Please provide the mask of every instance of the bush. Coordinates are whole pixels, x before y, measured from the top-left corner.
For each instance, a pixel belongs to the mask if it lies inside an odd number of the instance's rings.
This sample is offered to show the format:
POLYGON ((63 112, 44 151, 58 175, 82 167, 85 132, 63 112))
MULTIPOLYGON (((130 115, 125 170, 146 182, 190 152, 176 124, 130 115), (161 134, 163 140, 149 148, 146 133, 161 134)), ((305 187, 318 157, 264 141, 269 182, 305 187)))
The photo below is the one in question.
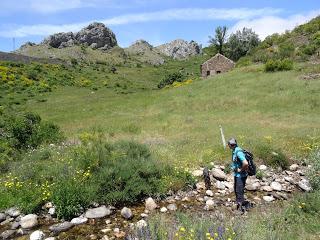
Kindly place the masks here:
POLYGON ((174 72, 176 73, 167 74, 161 81, 158 85, 159 90, 160 89, 163 88, 167 85, 170 85, 174 83, 175 82, 182 82, 184 79, 185 78, 183 74, 179 72, 174 72))
POLYGON ((320 151, 319 149, 315 149, 310 155, 308 158, 308 163, 311 164, 312 167, 309 169, 308 176, 309 179, 312 187, 315 190, 320 190, 320 151))
POLYGON ((265 65, 265 71, 268 72, 282 71, 291 70, 293 69, 293 63, 292 61, 288 59, 278 60, 274 60, 270 59, 272 60, 268 60, 265 65))
POLYGON ((287 169, 287 168, 289 165, 288 159, 287 158, 282 152, 280 149, 275 150, 269 145, 265 144, 261 145, 263 144, 257 146, 255 151, 257 156, 261 159, 262 159, 263 163, 269 166, 276 167, 280 167, 283 169, 287 169))

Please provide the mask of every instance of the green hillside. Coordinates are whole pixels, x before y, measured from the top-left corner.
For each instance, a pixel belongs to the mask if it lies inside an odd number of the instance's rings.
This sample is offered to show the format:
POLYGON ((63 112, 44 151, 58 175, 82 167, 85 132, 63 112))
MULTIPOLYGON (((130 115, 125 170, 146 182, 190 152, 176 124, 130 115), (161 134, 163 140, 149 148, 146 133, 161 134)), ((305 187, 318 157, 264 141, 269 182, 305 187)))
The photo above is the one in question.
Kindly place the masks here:
POLYGON ((294 60, 303 61, 310 60, 315 61, 319 61, 320 41, 320 15, 307 23, 300 25, 293 30, 287 32, 283 34, 274 34, 269 36, 255 49, 247 56, 241 59, 240 62, 245 62, 248 60, 255 62, 265 62, 269 59, 290 58, 294 60))

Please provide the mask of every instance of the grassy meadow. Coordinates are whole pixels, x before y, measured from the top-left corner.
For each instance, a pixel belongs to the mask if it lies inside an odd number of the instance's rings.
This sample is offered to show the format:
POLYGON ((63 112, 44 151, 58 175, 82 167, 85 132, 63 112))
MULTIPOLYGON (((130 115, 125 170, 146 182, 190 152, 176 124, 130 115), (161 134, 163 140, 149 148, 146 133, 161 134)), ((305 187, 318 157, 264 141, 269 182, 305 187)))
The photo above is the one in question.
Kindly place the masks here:
MULTIPOLYGON (((319 140, 320 80, 304 80, 300 77, 309 72, 320 72, 319 66, 303 64, 298 64, 293 71, 270 73, 265 73, 261 65, 238 68, 228 73, 202 80, 196 79, 190 84, 177 87, 171 87, 160 90, 137 91, 131 94, 120 94, 109 88, 100 88, 96 91, 87 88, 71 87, 59 87, 51 93, 46 93, 43 97, 47 100, 43 103, 32 100, 27 102, 26 108, 40 114, 44 119, 52 121, 58 124, 70 139, 76 139, 84 132, 89 132, 96 128, 100 128, 111 141, 127 139, 149 144, 152 150, 162 159, 170 163, 192 167, 206 164, 211 161, 222 162, 229 159, 229 152, 223 151, 218 125, 222 125, 227 138, 233 136, 237 137, 241 145, 254 151, 261 144, 269 144, 275 149, 281 149, 290 157, 300 156, 308 152, 319 140)), ((142 74, 136 81, 147 82, 142 74)), ((161 81, 153 76, 153 84, 161 81)), ((141 68, 141 73, 146 69, 141 68)))

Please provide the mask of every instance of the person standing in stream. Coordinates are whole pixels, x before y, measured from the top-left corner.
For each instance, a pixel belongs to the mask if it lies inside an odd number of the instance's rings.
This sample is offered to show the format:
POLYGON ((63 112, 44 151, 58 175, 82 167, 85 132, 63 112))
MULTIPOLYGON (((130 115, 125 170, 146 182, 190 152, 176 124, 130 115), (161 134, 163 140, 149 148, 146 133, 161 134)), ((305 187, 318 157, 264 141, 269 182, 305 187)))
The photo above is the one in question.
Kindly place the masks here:
POLYGON ((242 149, 239 147, 235 138, 231 138, 228 142, 228 146, 232 151, 232 164, 231 168, 233 169, 234 175, 234 190, 236 197, 237 209, 243 212, 246 210, 246 205, 247 201, 245 201, 244 196, 244 192, 246 181, 248 175, 247 171, 248 167, 248 162, 242 149))

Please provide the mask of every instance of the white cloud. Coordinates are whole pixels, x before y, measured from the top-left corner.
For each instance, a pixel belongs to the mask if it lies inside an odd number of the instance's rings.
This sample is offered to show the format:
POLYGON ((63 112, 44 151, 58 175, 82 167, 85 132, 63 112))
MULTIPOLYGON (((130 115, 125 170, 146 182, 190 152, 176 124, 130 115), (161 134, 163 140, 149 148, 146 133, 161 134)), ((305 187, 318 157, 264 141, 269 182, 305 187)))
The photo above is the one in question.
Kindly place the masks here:
MULTIPOLYGON (((107 19, 97 20, 108 25, 121 25, 125 24, 155 21, 163 21, 180 20, 184 21, 207 20, 234 20, 251 19, 251 18, 263 15, 272 15, 280 12, 281 10, 272 8, 252 9, 245 8, 235 9, 221 9, 211 8, 207 9, 201 8, 186 8, 182 9, 172 9, 161 11, 123 15, 107 19)), ((5 30, 0 30, 0 36, 7 37, 15 37, 38 36, 45 36, 54 33, 60 32, 77 31, 90 22, 81 22, 81 23, 58 25, 43 24, 31 25, 25 25, 13 27, 11 26, 5 30)), ((49 11, 50 7, 48 4, 43 10, 49 11)), ((78 1, 74 1, 75 6, 78 1)), ((59 0, 50 0, 53 1, 61 1, 59 0)), ((35 2, 39 0, 31 0, 35 2)), ((58 6, 54 9, 57 10, 58 6)))
POLYGON ((259 18, 252 19, 246 20, 241 20, 232 27, 229 32, 235 32, 244 28, 250 28, 258 34, 260 39, 264 39, 265 37, 274 33, 283 33, 287 30, 291 30, 297 26, 307 22, 308 21, 317 16, 320 15, 320 8, 319 10, 315 10, 305 14, 292 15, 286 18, 282 17, 274 16, 266 16, 259 18))
POLYGON ((89 5, 83 1, 79 0, 67 0, 69 1, 61 0, 30 0, 30 10, 32 10, 36 12, 45 13, 51 13, 68 10, 71 9, 80 8, 91 5, 89 5))

